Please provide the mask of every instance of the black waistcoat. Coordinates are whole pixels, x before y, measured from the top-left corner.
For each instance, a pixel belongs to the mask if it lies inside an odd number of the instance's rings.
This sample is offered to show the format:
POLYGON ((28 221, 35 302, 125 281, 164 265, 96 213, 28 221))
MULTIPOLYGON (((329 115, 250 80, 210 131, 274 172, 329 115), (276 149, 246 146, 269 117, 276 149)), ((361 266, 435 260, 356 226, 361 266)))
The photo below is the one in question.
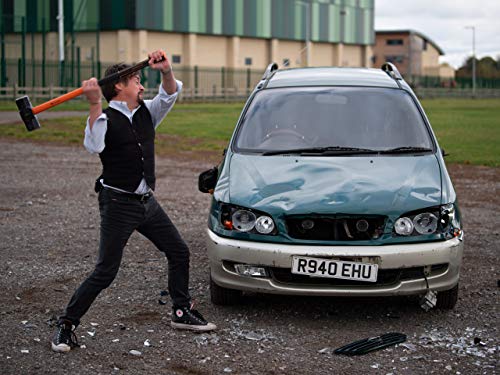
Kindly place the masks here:
POLYGON ((149 111, 144 104, 135 113, 132 118, 132 125, 126 116, 120 112, 110 107, 103 111, 108 116, 107 129, 105 137, 105 149, 99 154, 103 167, 102 177, 105 184, 122 189, 127 191, 134 192, 139 185, 142 178, 144 177, 149 187, 154 190, 155 186, 155 172, 154 145, 155 131, 152 119, 149 111))

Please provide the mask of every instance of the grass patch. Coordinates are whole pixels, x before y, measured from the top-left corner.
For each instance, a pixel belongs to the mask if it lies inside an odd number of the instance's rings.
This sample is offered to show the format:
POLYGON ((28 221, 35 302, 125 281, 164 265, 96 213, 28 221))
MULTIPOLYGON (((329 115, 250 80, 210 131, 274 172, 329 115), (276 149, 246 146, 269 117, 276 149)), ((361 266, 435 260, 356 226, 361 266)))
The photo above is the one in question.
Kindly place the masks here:
MULTIPOLYGON (((446 159, 448 163, 462 163, 500 167, 500 149, 498 145, 500 141, 500 99, 428 99, 421 102, 430 120, 439 142, 449 155, 446 159)), ((157 150, 160 155, 171 155, 178 152, 184 152, 216 155, 220 159, 220 154, 227 145, 244 104, 240 103, 185 104, 179 102, 157 129, 157 150)), ((10 139, 49 142, 60 144, 82 144, 85 124, 85 118, 64 118, 41 121, 42 129, 28 133, 23 125, 0 125, 0 137, 10 139)), ((87 109, 86 105, 80 109, 87 109)))
POLYGON ((450 155, 446 157, 446 161, 452 163, 461 163, 500 167, 500 149, 498 145, 500 141, 500 99, 430 99, 421 101, 428 116, 439 143, 450 155))

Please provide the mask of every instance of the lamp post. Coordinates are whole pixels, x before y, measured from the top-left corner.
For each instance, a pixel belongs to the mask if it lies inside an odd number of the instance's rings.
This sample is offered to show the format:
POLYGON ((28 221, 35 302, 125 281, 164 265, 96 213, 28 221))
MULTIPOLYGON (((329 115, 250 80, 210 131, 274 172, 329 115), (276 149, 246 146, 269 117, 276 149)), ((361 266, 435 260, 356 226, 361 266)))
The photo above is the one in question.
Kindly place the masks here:
POLYGON ((464 28, 473 30, 472 31, 472 96, 475 97, 476 91, 476 67, 475 46, 475 26, 467 26, 464 28))
POLYGON ((311 4, 310 4, 309 0, 304 0, 306 1, 296 1, 296 4, 305 6, 306 12, 305 19, 306 17, 305 26, 305 49, 304 47, 306 54, 306 66, 310 66, 310 38, 311 40, 310 33, 310 14, 311 10, 310 8, 311 4))

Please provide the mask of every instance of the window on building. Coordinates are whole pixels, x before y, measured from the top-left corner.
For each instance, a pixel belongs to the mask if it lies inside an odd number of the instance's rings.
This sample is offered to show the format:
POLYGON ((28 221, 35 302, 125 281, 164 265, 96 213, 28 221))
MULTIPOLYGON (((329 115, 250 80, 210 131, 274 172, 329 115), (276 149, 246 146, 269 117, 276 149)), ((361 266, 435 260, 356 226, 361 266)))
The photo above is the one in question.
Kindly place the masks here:
POLYGON ((177 64, 181 63, 181 55, 172 55, 172 63, 176 63, 177 64))
POLYGON ((423 49, 424 51, 427 50, 428 43, 427 40, 423 40, 423 49))
POLYGON ((389 55, 384 57, 387 62, 396 63, 403 63, 404 57, 403 55, 389 55))
POLYGON ((403 45, 403 39, 387 39, 386 41, 386 45, 403 45))
POLYGON ((249 66, 252 65, 252 58, 250 57, 246 57, 245 60, 245 65, 249 66))
POLYGON ((288 58, 284 58, 283 61, 283 66, 288 67, 286 66, 290 66, 290 59, 288 58))

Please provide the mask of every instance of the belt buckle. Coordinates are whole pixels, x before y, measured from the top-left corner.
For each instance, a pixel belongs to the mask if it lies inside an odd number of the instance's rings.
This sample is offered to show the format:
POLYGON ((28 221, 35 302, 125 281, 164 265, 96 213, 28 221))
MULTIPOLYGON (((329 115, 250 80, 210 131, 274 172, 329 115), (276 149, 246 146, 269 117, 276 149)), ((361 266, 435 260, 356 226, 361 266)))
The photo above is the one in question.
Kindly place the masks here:
POLYGON ((145 193, 147 194, 143 194, 140 198, 140 202, 143 203, 147 202, 151 196, 151 194, 149 193, 145 193))

